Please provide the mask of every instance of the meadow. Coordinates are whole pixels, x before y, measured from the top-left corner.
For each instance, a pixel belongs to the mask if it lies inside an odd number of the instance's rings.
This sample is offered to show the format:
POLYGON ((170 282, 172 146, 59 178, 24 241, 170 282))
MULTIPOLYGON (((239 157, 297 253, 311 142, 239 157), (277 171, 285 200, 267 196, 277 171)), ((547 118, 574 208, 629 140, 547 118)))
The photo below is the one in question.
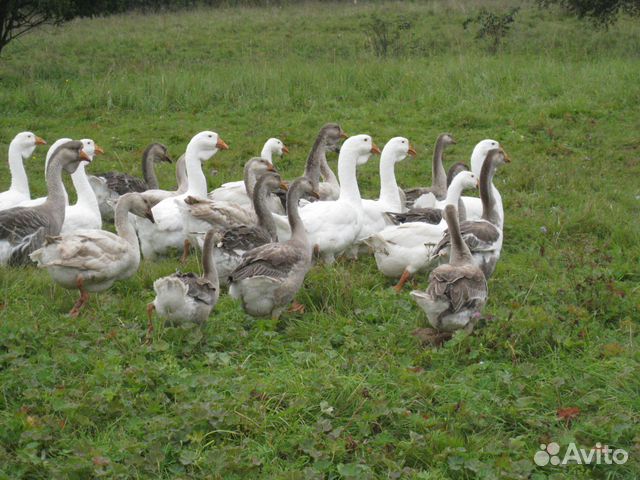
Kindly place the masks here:
MULTIPOLYGON (((286 7, 205 9, 149 15, 135 14, 73 21, 59 28, 45 28, 9 45, 0 60, 0 190, 9 187, 6 148, 17 131, 32 130, 50 143, 61 137, 92 138, 107 151, 88 170, 118 170, 140 175, 140 156, 148 142, 161 141, 176 159, 197 131, 213 129, 230 145, 206 166, 210 188, 241 177, 242 166, 271 135, 282 139, 292 152, 275 163, 285 179, 299 176, 318 129, 327 121, 339 122, 348 134, 369 133, 381 147, 391 136, 408 136, 419 155, 396 166, 398 182, 405 187, 430 184, 432 144, 439 133, 450 131, 459 143, 447 151, 446 164, 468 160, 474 144, 485 137, 499 140, 514 161, 500 170, 496 180, 505 204, 505 243, 481 326, 471 335, 460 334, 438 348, 424 343, 416 332, 428 323, 406 291, 397 295, 369 257, 313 268, 296 300, 306 305, 306 314, 285 314, 279 322, 252 319, 225 294, 205 327, 156 328, 151 344, 146 344, 146 304, 153 299, 152 281, 177 269, 176 259, 142 263, 137 276, 93 297, 78 320, 66 316, 78 294, 55 286, 44 270, 0 268, 0 479, 238 479, 242 478, 327 479, 405 478, 410 479, 631 479, 640 477, 640 323, 640 108, 640 23, 628 18, 603 31, 557 12, 514 1, 442 2, 304 4, 286 7), (550 442, 590 449, 598 442, 629 452, 625 465, 535 466, 533 455, 550 442), (483 5, 499 12, 520 5, 512 31, 496 54, 461 25, 483 5), (372 14, 403 27, 394 51, 381 58, 370 48, 372 14)), ((41 146, 26 164, 33 196, 44 195, 43 166, 45 150, 41 146)), ((378 189, 377 156, 358 170, 363 196, 374 198, 378 189)), ((158 167, 161 186, 174 187, 173 166, 158 167)), ((428 286, 424 274, 413 281, 413 289, 428 286)), ((184 270, 198 271, 198 258, 192 257, 184 270)))

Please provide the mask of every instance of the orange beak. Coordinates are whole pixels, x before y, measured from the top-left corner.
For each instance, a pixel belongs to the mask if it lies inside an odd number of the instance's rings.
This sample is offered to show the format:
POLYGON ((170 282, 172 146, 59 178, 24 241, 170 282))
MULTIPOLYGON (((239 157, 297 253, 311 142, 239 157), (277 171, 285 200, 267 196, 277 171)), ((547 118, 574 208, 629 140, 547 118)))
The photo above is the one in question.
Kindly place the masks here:
POLYGON ((83 161, 91 162, 91 158, 90 157, 84 150, 80 150, 80 154, 79 155, 80 159, 85 160, 83 161))
POLYGON ((100 154, 104 154, 105 153, 103 149, 98 145, 96 143, 95 148, 95 153, 96 155, 100 154))
POLYGON ((373 143, 370 152, 373 154, 380 154, 381 152, 378 146, 373 143))
POLYGON ((48 143, 45 140, 40 137, 36 136, 35 139, 36 146, 37 145, 45 145, 48 143))
POLYGON ((317 191, 313 190, 311 193, 312 196, 317 199, 320 199, 320 195, 317 191))
POLYGON ((267 168, 267 171, 272 172, 277 172, 276 168, 272 165, 274 164, 269 164, 267 168))
POLYGON ((283 154, 287 154, 289 153, 289 149, 285 146, 283 146, 282 150, 283 154))
POLYGON ((216 147, 220 150, 225 150, 229 149, 229 146, 220 138, 218 138, 216 145, 216 147))
POLYGON ((280 186, 281 189, 285 191, 287 191, 289 187, 289 186, 286 181, 281 181, 280 186))
POLYGON ((343 131, 340 135, 340 138, 345 139, 349 138, 348 137, 348 135, 344 132, 343 131))
POLYGON ((500 151, 504 156, 505 162, 507 163, 511 163, 511 159, 505 150, 501 147, 500 146, 500 151))
POLYGON ((417 154, 414 148, 410 145, 409 144, 408 154, 414 157, 417 155, 417 154))

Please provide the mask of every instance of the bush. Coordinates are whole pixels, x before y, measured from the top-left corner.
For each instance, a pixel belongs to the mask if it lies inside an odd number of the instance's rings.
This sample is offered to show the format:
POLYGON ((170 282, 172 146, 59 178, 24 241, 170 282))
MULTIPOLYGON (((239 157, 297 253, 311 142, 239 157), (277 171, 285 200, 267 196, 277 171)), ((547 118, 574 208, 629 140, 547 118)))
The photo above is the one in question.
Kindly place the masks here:
POLYGON ((491 12, 483 8, 480 11, 477 16, 468 18, 463 22, 463 26, 466 30, 470 24, 475 23, 479 25, 479 29, 476 34, 476 38, 481 39, 485 38, 489 40, 489 50, 493 53, 497 52, 504 39, 509 32, 515 20, 515 16, 519 9, 514 7, 510 12, 502 14, 491 12))
POLYGON ((403 54, 406 48, 406 42, 403 37, 412 27, 411 22, 403 16, 383 17, 378 14, 373 13, 363 25, 367 38, 368 47, 379 57, 396 56, 403 54))

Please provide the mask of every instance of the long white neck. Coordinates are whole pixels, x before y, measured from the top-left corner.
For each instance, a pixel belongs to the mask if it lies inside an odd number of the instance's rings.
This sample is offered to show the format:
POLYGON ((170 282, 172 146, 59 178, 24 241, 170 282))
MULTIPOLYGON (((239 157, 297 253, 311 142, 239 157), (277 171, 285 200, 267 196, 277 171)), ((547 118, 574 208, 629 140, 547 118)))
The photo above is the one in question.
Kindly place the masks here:
POLYGON ((80 163, 76 171, 71 176, 73 184, 77 194, 77 205, 82 205, 83 207, 90 208, 94 214, 100 215, 99 205, 95 195, 85 171, 85 163, 80 163))
POLYGON ((11 143, 9 147, 9 152, 8 157, 11 176, 11 183, 10 190, 19 192, 30 197, 30 192, 27 175, 24 166, 21 150, 18 145, 11 143))
POLYGON ((340 186, 340 192, 339 201, 345 201, 361 208, 361 197, 357 181, 356 168, 358 157, 356 152, 347 150, 346 152, 344 147, 340 154, 338 162, 338 174, 340 186))
POLYGON ((460 198, 463 190, 462 177, 463 176, 459 175, 454 178, 451 184, 448 188, 445 202, 445 206, 450 205, 457 207, 460 198))
POLYGON ((260 157, 265 159, 272 163, 273 164, 271 147, 270 147, 267 142, 263 147, 262 151, 261 152, 260 157))
POLYGON ((187 194, 199 197, 206 197, 207 191, 207 181, 202 169, 202 164, 197 152, 197 148, 189 144, 186 149, 185 158, 188 183, 187 194))
POLYGON ((401 201, 395 174, 395 160, 393 152, 383 151, 381 156, 379 169, 381 186, 379 201, 394 207, 394 211, 400 211, 401 207, 401 201))

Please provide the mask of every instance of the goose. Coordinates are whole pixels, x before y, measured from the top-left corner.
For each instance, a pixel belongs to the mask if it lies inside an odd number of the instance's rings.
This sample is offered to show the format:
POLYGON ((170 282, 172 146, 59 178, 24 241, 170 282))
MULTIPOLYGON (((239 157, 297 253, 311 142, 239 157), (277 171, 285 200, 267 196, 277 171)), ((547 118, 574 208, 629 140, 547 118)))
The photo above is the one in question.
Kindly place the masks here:
POLYGON ((153 331, 152 316, 154 311, 170 325, 177 325, 188 322, 199 324, 204 323, 217 303, 219 296, 219 279, 214 260, 213 253, 215 246, 215 232, 212 228, 205 236, 203 251, 203 275, 199 276, 191 272, 185 273, 177 272, 171 275, 160 278, 154 281, 153 286, 156 295, 154 299, 147 307, 147 312, 149 324, 148 330, 153 331))
MULTIPOLYGON (((502 149, 498 148, 489 151, 482 167, 480 179, 480 193, 483 206, 482 219, 461 222, 459 227, 462 237, 471 253, 475 265, 482 270, 485 277, 490 278, 494 271, 500 255, 503 239, 502 229, 499 225, 501 219, 494 194, 495 190, 492 186, 493 177, 498 167, 511 161, 509 157, 502 149)), ((433 257, 442 259, 450 251, 451 237, 446 231, 443 237, 432 252, 433 257)))
MULTIPOLYGON (((400 292, 408 279, 416 273, 428 270, 436 265, 436 261, 431 259, 431 252, 440 240, 446 228, 446 222, 443 221, 437 225, 421 222, 413 222, 389 226, 378 233, 370 236, 365 241, 373 250, 378 270, 386 276, 396 278, 401 277, 395 287, 396 292, 400 292)), ((470 188, 477 188, 478 180, 472 172, 463 172, 455 177, 447 192, 447 203, 454 205, 458 203, 462 190, 470 188)))
POLYGON ((163 162, 171 163, 172 160, 168 153, 167 147, 160 143, 151 143, 144 151, 142 157, 142 167, 143 179, 128 174, 115 171, 107 172, 94 175, 90 179, 91 184, 99 201, 101 214, 103 218, 109 220, 113 218, 113 205, 115 205, 119 196, 131 192, 142 192, 151 189, 160 189, 155 171, 155 164, 163 162))
MULTIPOLYGON (((176 162, 176 178, 177 186, 176 190, 148 189, 141 193, 145 199, 149 200, 154 205, 165 199, 179 195, 186 192, 188 188, 188 181, 186 167, 185 155, 183 153, 176 162)), ((134 218, 142 218, 136 216, 134 218)))
MULTIPOLYGON (((65 212, 65 219, 61 230, 61 234, 70 233, 76 230, 85 229, 98 229, 102 228, 102 221, 98 202, 85 171, 85 163, 81 163, 76 170, 71 176, 72 182, 77 194, 77 200, 76 204, 67 206, 65 212)), ((94 155, 104 154, 104 150, 91 139, 82 139, 83 146, 83 150, 90 158, 89 163, 93 162, 94 155)))
POLYGON ((37 146, 47 144, 44 140, 31 132, 21 132, 16 135, 9 145, 8 159, 11 178, 11 184, 8 190, 0 193, 0 211, 14 207, 25 201, 30 199, 30 192, 27 175, 24 166, 24 161, 32 156, 37 146))
POLYGON ((77 317, 89 298, 89 292, 99 292, 108 289, 115 281, 129 278, 137 271, 140 260, 140 252, 137 238, 129 217, 129 212, 153 220, 149 202, 137 193, 129 193, 121 196, 118 200, 115 212, 115 225, 117 234, 97 229, 78 230, 72 233, 58 236, 48 236, 43 247, 33 252, 30 257, 37 263, 39 268, 46 268, 54 282, 67 289, 78 289, 81 295, 70 312, 70 317, 77 317))
POLYGON ((328 200, 333 201, 338 199, 340 195, 340 184, 334 173, 331 169, 327 161, 326 156, 326 151, 334 151, 339 153, 340 149, 339 144, 340 140, 347 138, 347 134, 342 129, 340 125, 336 123, 326 123, 320 130, 308 156, 305 168, 303 175, 311 181, 318 192, 320 196, 320 200, 328 200), (320 182, 321 177, 325 180, 320 182))
POLYGON ((186 238, 183 213, 180 209, 178 203, 190 196, 198 198, 206 197, 207 191, 207 181, 202 169, 202 162, 206 161, 216 154, 219 150, 226 150, 229 146, 213 131, 204 131, 197 134, 192 138, 187 146, 185 157, 188 185, 187 189, 184 193, 164 199, 152 208, 155 223, 147 221, 137 221, 137 229, 142 253, 145 258, 155 259, 159 255, 165 254, 168 249, 173 247, 183 250, 186 238))
POLYGON ((435 200, 444 200, 447 192, 446 174, 443 163, 443 158, 445 147, 456 144, 456 142, 450 133, 442 133, 437 138, 435 145, 432 163, 432 187, 419 187, 407 189, 404 191, 407 203, 407 207, 423 208, 424 207, 432 207, 435 200))
POLYGON ((441 265, 434 269, 429 276, 429 285, 426 291, 411 291, 410 296, 424 310, 431 325, 435 328, 442 331, 452 331, 463 329, 469 333, 472 331, 488 298, 488 288, 486 279, 482 271, 474 264, 470 250, 462 238, 458 221, 458 215, 454 205, 446 205, 444 214, 452 240, 449 263, 441 265))
POLYGON ((272 214, 267 205, 268 194, 280 188, 287 191, 287 186, 276 172, 266 172, 257 181, 253 194, 253 203, 258 220, 257 225, 236 225, 225 230, 219 235, 214 256, 221 284, 227 285, 228 276, 242 261, 242 256, 245 252, 270 242, 276 242, 278 238, 275 224, 272 214))
POLYGON ((89 160, 89 156, 82 150, 83 144, 79 142, 66 142, 54 152, 49 163, 46 177, 48 193, 46 201, 41 205, 33 207, 14 207, 0 212, 0 264, 8 264, 14 266, 29 264, 29 254, 40 247, 47 235, 59 235, 65 216, 65 198, 63 193, 62 170, 72 173, 76 170, 80 162, 89 160))
MULTIPOLYGON (((434 224, 440 224, 443 220, 443 209, 436 207, 427 207, 423 208, 412 208, 405 212, 398 213, 394 212, 384 212, 391 222, 397 225, 402 223, 415 222, 422 222, 434 224)), ((451 184, 454 177, 459 173, 470 170, 463 162, 457 162, 449 168, 447 175, 447 189, 451 184)), ((458 206, 459 221, 462 222, 466 220, 466 210, 463 201, 459 199, 458 206)))
MULTIPOLYGON (((476 144, 472 152, 471 159, 471 170, 476 176, 480 177, 483 164, 489 151, 501 147, 500 143, 491 139, 485 139, 476 144)), ((478 220, 482 218, 483 209, 481 199, 477 197, 462 196, 466 212, 467 220, 478 220)), ((499 220, 497 225, 501 229, 503 228, 504 214, 501 196, 495 185, 491 184, 496 203, 496 209, 498 213, 499 220)))
MULTIPOLYGON (((235 203, 241 206, 251 208, 251 192, 248 187, 245 169, 245 175, 243 180, 224 183, 218 188, 209 193, 208 197, 212 200, 230 202, 235 203)), ((273 165, 273 155, 281 156, 290 152, 282 141, 276 138, 270 138, 264 145, 259 158, 264 159, 273 165)), ((277 213, 284 213, 284 209, 274 203, 273 207, 277 213)), ((250 178, 251 187, 255 184, 256 178, 250 178)))
MULTIPOLYGON (((204 232, 213 226, 220 228, 229 228, 236 225, 256 225, 257 219, 253 204, 241 205, 231 201, 213 200, 188 195, 179 205, 186 219, 185 228, 187 232, 204 232)), ((244 171, 244 180, 247 192, 253 197, 255 186, 258 178, 266 172, 277 172, 272 163, 262 157, 254 157, 245 164, 244 171)), ((278 198, 270 194, 265 200, 270 212, 275 202, 279 208, 283 207, 278 198)))
POLYGON ((298 201, 303 194, 317 196, 311 181, 305 177, 300 177, 291 184, 287 194, 288 218, 291 225, 291 238, 284 243, 272 242, 248 251, 243 256, 242 263, 229 275, 229 293, 233 298, 240 299, 245 312, 253 316, 270 316, 277 320, 301 287, 304 279, 312 264, 312 249, 302 220, 299 214, 298 201))
MULTIPOLYGON (((83 146, 83 150, 90 158, 89 163, 91 163, 96 155, 104 153, 104 150, 91 139, 82 139, 83 146)), ((79 196, 78 186, 82 189, 84 185, 83 179, 87 177, 84 164, 82 162, 71 176, 74 187, 79 196)), ((62 138, 55 141, 48 150, 45 159, 45 177, 52 154, 56 151, 58 147, 73 140, 69 138, 62 138)), ((18 206, 31 207, 41 205, 46 201, 47 197, 45 196, 21 202, 18 206)), ((63 193, 65 200, 65 205, 68 212, 69 207, 69 198, 66 188, 63 183, 63 193)), ((90 195, 87 191, 83 197, 87 197, 90 195)), ((95 218, 92 223, 95 224, 95 218)))
POLYGON ((383 229, 391 223, 385 213, 386 211, 398 212, 402 210, 403 206, 395 176, 395 164, 405 159, 408 155, 415 156, 416 152, 407 138, 402 137, 394 137, 387 142, 381 153, 379 169, 380 179, 380 194, 378 200, 363 199, 362 204, 364 219, 358 238, 360 242, 383 229))
POLYGON ((380 150, 369 135, 356 135, 345 140, 341 148, 338 161, 338 171, 341 188, 338 200, 315 202, 300 209, 300 214, 312 245, 326 264, 332 264, 335 260, 335 256, 344 252, 352 246, 358 239, 364 220, 364 214, 356 174, 356 166, 365 164, 372 153, 380 154, 380 150))

